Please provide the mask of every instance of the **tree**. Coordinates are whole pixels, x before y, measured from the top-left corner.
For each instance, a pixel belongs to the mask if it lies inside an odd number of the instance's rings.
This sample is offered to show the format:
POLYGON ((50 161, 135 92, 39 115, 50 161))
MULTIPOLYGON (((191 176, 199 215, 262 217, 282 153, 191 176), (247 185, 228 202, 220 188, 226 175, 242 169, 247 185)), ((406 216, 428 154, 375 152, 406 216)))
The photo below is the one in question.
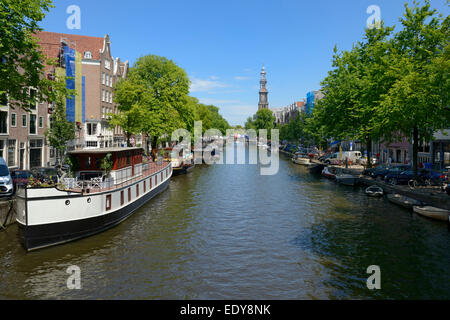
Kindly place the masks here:
POLYGON ((139 105, 145 109, 143 116, 143 126, 142 131, 146 133, 152 137, 152 145, 156 145, 159 138, 165 134, 171 134, 174 130, 185 127, 192 122, 192 109, 189 108, 188 97, 190 81, 185 71, 179 67, 172 61, 166 58, 154 55, 147 55, 138 59, 129 74, 130 81, 145 89, 145 94, 140 97, 139 101, 139 105))
POLYGON ((271 131, 274 127, 275 118, 272 111, 268 109, 261 109, 257 111, 257 113, 252 117, 254 118, 248 118, 245 127, 248 131, 248 129, 253 129, 257 131, 261 129, 266 129, 269 133, 269 135, 271 131))
POLYGON ((129 79, 123 79, 115 84, 114 93, 115 91, 114 99, 118 106, 118 113, 114 114, 107 114, 110 118, 108 122, 112 127, 119 127, 123 129, 125 133, 127 141, 127 146, 130 146, 130 139, 131 135, 141 133, 144 126, 144 120, 147 116, 146 112, 146 108, 143 103, 146 92, 145 88, 129 79))
POLYGON ((54 95, 49 89, 51 83, 44 75, 46 59, 40 50, 36 40, 33 36, 36 32, 40 30, 38 23, 44 19, 46 12, 53 7, 51 0, 1 0, 0 6, 0 96, 7 95, 9 102, 12 107, 20 107, 28 111, 30 105, 35 103, 36 99, 50 102, 54 101, 54 95), (29 92, 30 87, 34 88, 37 90, 29 92))
POLYGON ((75 139, 75 125, 66 119, 65 105, 64 103, 67 96, 74 94, 73 90, 66 89, 65 76, 63 79, 56 77, 52 84, 52 93, 55 97, 55 108, 50 118, 50 127, 46 129, 45 134, 50 145, 57 150, 57 158, 60 165, 64 162, 60 157, 65 157, 68 142, 75 139))
POLYGON ((393 40, 394 50, 390 56, 390 62, 389 75, 396 80, 392 87, 386 92, 381 103, 380 119, 387 119, 378 123, 378 129, 386 139, 392 138, 393 133, 400 131, 412 138, 413 148, 413 166, 416 176, 418 168, 418 150, 419 140, 424 139, 430 141, 433 137, 433 133, 447 127, 450 122, 450 112, 448 96, 448 69, 449 23, 449 16, 444 21, 435 10, 430 9, 430 4, 428 0, 421 6, 415 1, 412 8, 405 4, 405 15, 400 19, 403 29, 396 34, 393 40))

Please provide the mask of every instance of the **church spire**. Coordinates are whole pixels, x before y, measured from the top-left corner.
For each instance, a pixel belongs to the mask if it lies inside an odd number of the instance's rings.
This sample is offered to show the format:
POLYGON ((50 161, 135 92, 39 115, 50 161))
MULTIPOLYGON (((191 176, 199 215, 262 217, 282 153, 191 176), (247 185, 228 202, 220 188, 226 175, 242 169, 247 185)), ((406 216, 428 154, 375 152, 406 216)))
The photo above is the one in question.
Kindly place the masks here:
POLYGON ((265 68, 263 63, 263 65, 261 73, 260 84, 259 101, 258 110, 261 109, 267 109, 269 108, 268 99, 268 92, 266 87, 267 83, 266 74, 265 68))

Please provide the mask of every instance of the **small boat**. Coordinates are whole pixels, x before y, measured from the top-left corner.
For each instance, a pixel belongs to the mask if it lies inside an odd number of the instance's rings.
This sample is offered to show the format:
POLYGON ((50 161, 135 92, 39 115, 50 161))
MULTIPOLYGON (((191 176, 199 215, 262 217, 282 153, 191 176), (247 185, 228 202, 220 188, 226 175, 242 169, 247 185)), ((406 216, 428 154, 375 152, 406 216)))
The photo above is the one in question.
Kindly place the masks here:
POLYGON ((322 172, 322 174, 325 178, 332 179, 336 179, 335 169, 331 167, 325 167, 322 172))
POLYGON ((384 193, 384 190, 382 188, 375 185, 368 187, 365 191, 366 195, 373 197, 382 197, 384 193))
POLYGON ((349 186, 355 186, 359 180, 359 178, 350 174, 340 174, 335 176, 338 183, 349 186))
POLYGON ((450 217, 450 210, 447 210, 429 206, 414 206, 413 208, 414 212, 420 215, 433 219, 443 221, 449 221, 450 217))
POLYGON ((195 167, 195 163, 190 163, 192 164, 183 164, 182 166, 176 167, 173 168, 173 176, 177 176, 178 175, 190 173, 194 168, 195 167))
POLYGON ((397 204, 404 207, 408 209, 413 209, 414 206, 422 206, 423 204, 422 202, 408 197, 397 194, 389 194, 387 197, 390 202, 397 204))
POLYGON ((306 165, 306 166, 310 164, 311 162, 311 160, 308 156, 301 153, 297 153, 293 156, 292 161, 295 163, 301 165, 306 165))

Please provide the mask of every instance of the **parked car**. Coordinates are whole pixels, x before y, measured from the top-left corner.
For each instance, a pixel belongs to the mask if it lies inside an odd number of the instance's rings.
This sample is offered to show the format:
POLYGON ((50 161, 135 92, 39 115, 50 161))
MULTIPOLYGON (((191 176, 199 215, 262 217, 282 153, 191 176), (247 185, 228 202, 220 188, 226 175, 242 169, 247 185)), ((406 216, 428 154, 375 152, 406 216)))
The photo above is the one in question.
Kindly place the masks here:
POLYGON ((15 170, 11 172, 11 176, 13 180, 14 185, 15 189, 17 186, 25 186, 28 184, 30 176, 31 178, 32 176, 32 175, 31 171, 25 170, 15 170))
POLYGON ((39 167, 37 168, 32 168, 31 171, 33 178, 35 178, 42 181, 43 180, 50 180, 54 183, 58 183, 58 173, 56 168, 50 167, 39 167))
MULTIPOLYGON (((398 184, 406 184, 415 177, 414 172, 415 171, 409 170, 405 171, 390 171, 385 177, 385 182, 395 185, 398 184)), ((419 176, 427 181, 432 185, 440 185, 447 179, 447 175, 443 173, 426 169, 422 169, 417 172, 419 176)))
POLYGON ((404 171, 411 170, 411 166, 407 165, 398 165, 400 166, 388 167, 381 167, 373 172, 372 171, 371 177, 378 180, 382 181, 388 173, 390 173, 398 171, 404 171))
POLYGON ((415 177, 414 172, 410 170, 403 171, 397 170, 395 170, 390 172, 384 177, 385 182, 393 185, 408 184, 409 181, 415 177))
POLYGON ((14 187, 13 180, 11 176, 7 165, 5 160, 4 159, 0 157, 0 196, 12 196, 14 193, 14 187))
POLYGON ((334 153, 326 159, 324 161, 325 164, 330 164, 328 165, 332 164, 332 165, 336 164, 340 164, 341 161, 339 159, 339 153, 337 152, 335 153, 334 153))
POLYGON ((365 169, 362 174, 366 176, 372 176, 373 173, 378 170, 386 169, 390 168, 386 165, 381 165, 371 168, 365 169))

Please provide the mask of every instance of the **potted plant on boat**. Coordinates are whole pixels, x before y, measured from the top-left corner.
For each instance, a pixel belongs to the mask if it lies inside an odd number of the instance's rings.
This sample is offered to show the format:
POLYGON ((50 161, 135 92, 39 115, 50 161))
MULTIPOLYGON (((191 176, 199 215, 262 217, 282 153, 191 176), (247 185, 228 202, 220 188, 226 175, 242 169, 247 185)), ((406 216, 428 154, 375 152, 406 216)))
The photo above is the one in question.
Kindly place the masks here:
POLYGON ((105 155, 105 157, 101 160, 101 164, 100 168, 104 171, 104 176, 103 174, 102 181, 103 181, 109 185, 113 184, 113 177, 111 177, 110 172, 111 172, 113 167, 112 155, 113 154, 109 153, 105 155))

